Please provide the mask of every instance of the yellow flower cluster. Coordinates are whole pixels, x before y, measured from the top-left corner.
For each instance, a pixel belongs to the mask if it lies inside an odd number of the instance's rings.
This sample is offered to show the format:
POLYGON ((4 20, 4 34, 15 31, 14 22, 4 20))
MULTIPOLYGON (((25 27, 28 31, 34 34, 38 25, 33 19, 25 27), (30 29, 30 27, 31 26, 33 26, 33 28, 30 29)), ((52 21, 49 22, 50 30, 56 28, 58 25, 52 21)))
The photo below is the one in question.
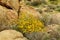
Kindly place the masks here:
POLYGON ((26 14, 27 13, 23 14, 25 13, 21 14, 20 15, 18 24, 19 30, 20 28, 23 33, 29 32, 27 33, 33 32, 37 32, 43 30, 41 29, 45 27, 44 26, 42 22, 38 19, 33 16, 34 15, 26 14))

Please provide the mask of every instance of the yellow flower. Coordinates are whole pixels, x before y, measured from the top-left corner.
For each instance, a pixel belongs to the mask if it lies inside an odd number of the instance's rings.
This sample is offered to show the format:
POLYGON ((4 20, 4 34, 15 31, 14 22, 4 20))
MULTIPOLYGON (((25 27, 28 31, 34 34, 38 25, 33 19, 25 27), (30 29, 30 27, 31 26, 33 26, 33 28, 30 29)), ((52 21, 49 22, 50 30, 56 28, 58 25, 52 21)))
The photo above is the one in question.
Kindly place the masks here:
POLYGON ((20 28, 23 28, 23 26, 20 26, 20 28))
POLYGON ((21 29, 21 30, 23 33, 28 32, 28 33, 33 32, 37 32, 42 30, 44 26, 44 24, 38 19, 33 16, 33 15, 21 14, 21 16, 19 18, 18 28, 21 29))

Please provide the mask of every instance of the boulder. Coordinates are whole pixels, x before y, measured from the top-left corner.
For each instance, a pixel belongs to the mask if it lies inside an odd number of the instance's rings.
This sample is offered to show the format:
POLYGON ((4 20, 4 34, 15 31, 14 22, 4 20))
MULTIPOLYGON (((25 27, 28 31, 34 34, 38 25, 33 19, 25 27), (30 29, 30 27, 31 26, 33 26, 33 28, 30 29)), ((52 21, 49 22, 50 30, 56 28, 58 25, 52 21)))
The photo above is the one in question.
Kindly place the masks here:
POLYGON ((52 15, 51 22, 55 24, 60 24, 60 13, 56 13, 52 15))
POLYGON ((0 6, 0 31, 4 29, 9 29, 9 28, 17 25, 17 20, 18 16, 17 12, 14 11, 10 9, 8 9, 2 6, 0 6))
POLYGON ((11 8, 17 11, 18 11, 19 7, 19 0, 0 0, 0 5, 6 6, 11 8))
MULTIPOLYGON (((20 13, 26 13, 30 15, 32 15, 37 18, 42 18, 42 15, 37 11, 35 11, 37 10, 33 8, 33 7, 25 5, 24 3, 23 5, 21 5, 20 13)), ((20 15, 20 14, 19 13, 19 15, 20 15)))
POLYGON ((17 31, 13 30, 3 30, 5 31, 1 31, 0 34, 0 40, 29 40, 23 36, 23 34, 17 31))

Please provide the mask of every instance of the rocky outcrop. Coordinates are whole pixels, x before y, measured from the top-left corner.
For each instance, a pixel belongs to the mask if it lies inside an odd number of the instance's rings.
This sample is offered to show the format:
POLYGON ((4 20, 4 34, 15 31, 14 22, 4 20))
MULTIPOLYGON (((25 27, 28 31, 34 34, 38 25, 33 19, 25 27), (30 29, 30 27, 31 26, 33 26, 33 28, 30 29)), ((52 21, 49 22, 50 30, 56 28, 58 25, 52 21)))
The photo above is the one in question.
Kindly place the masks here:
POLYGON ((58 4, 57 0, 55 1, 56 0, 0 0, 0 32, 1 30, 0 35, 0 40, 29 40, 27 39, 32 40, 60 40, 60 5, 59 7, 60 3, 58 4), (42 26, 42 30, 39 25, 41 24, 42 23, 42 24, 41 28, 42 26), (36 23, 35 19, 37 19, 38 19, 36 23), (39 24, 38 21, 38 20, 41 21, 39 24), (33 24, 31 26, 31 23, 35 23, 33 24), (41 29, 41 30, 38 31, 38 29, 41 29), (34 26, 36 28, 36 29, 34 29, 34 26), (31 18, 31 19, 29 19, 30 16, 31 18), (33 19, 33 21, 31 21, 32 19, 33 19), (37 26, 36 27, 35 26, 36 24, 37 26), (14 30, 12 30, 13 27, 14 30), (28 33, 29 30, 30 33, 28 33), (20 16, 23 15, 25 16, 20 16), (28 24, 28 29, 27 27, 28 24), (53 3, 51 2, 53 1, 53 3), (26 17, 25 15, 26 13, 26 17), (34 19, 33 18, 32 17, 34 17, 34 19), (37 30, 35 31, 33 30, 37 30), (24 33, 24 37, 23 35, 24 33), (27 18, 24 18, 25 17, 27 18), (22 19, 23 18, 25 19, 22 19), (28 18, 28 21, 27 19, 28 18), (28 30, 25 30, 26 29, 28 30))

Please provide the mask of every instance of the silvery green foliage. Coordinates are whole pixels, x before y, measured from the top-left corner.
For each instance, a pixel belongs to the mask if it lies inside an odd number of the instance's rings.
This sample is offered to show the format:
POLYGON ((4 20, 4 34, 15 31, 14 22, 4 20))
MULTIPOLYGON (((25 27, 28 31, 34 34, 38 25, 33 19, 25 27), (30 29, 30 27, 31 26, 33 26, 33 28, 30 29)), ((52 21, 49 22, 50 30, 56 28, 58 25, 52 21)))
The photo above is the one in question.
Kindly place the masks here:
POLYGON ((42 15, 42 19, 45 25, 54 24, 60 24, 60 13, 58 12, 54 12, 48 13, 44 12, 42 15))
POLYGON ((60 39, 60 35, 57 33, 53 31, 49 33, 45 33, 43 37, 42 36, 42 40, 56 40, 60 39))
POLYGON ((41 14, 43 15, 43 19, 42 19, 45 25, 49 25, 50 24, 52 15, 48 13, 43 13, 45 14, 41 14))
POLYGON ((48 31, 52 30, 56 32, 60 33, 60 25, 56 24, 52 24, 47 26, 48 30, 48 31))
POLYGON ((46 31, 44 38, 43 36, 43 40, 60 40, 60 25, 54 24, 50 24, 52 25, 48 25, 47 28, 48 28, 47 33, 46 31))
POLYGON ((43 32, 39 33, 41 32, 34 32, 29 34, 25 34, 25 38, 26 37, 30 40, 56 40, 60 39, 60 35, 56 32, 54 31, 50 31, 52 32, 41 33, 43 32))
POLYGON ((44 32, 39 32, 27 33, 23 34, 26 35, 24 36, 31 40, 60 40, 60 25, 52 24, 53 25, 48 25, 47 28, 49 29, 45 29, 48 31, 44 32))
POLYGON ((42 33, 38 32, 35 32, 31 33, 26 33, 24 34, 25 36, 26 37, 30 40, 41 40, 44 34, 45 33, 40 32, 42 33))

